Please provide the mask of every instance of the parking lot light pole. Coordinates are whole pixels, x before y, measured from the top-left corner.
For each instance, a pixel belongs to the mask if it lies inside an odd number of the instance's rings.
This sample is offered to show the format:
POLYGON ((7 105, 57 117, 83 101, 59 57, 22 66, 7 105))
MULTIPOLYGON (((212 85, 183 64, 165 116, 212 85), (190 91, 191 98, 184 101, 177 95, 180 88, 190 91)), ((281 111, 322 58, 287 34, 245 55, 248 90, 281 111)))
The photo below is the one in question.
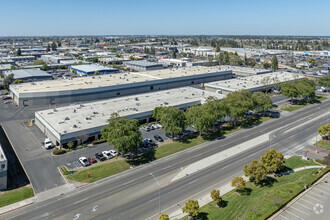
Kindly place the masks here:
POLYGON ((161 214, 161 193, 160 195, 161 185, 160 184, 152 173, 150 171, 150 174, 154 179, 159 187, 159 214, 161 214))

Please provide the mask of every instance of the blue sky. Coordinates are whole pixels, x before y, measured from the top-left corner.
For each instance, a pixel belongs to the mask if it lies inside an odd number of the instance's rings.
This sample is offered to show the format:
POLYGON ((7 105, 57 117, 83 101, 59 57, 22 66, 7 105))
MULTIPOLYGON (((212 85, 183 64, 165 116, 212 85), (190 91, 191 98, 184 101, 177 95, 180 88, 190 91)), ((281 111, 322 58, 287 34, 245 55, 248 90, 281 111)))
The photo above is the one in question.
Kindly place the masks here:
POLYGON ((134 0, 45 0, 0 0, 0 36, 41 35, 113 35, 127 34, 176 35, 202 34, 239 35, 247 34, 252 35, 323 35, 330 36, 330 15, 329 17, 330 0, 229 0, 225 1, 221 0, 134 0))

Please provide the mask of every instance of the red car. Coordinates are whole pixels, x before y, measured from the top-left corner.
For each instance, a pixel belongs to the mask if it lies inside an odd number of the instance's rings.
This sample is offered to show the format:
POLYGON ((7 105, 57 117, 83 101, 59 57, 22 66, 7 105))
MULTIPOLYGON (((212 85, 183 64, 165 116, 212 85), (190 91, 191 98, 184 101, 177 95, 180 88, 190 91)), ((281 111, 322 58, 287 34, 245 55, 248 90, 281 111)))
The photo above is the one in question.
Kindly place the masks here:
POLYGON ((95 158, 91 157, 89 157, 88 160, 91 164, 97 163, 97 160, 95 158))
POLYGON ((1 99, 6 100, 13 99, 9 96, 4 97, 1 99))

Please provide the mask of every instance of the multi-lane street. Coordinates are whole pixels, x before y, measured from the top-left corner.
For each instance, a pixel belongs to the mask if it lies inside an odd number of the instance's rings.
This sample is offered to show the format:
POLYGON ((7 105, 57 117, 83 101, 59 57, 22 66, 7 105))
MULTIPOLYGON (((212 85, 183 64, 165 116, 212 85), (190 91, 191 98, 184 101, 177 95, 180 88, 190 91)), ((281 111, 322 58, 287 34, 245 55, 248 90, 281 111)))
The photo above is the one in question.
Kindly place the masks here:
POLYGON ((208 142, 201 145, 125 172, 91 184, 64 195, 39 203, 34 204, 2 216, 0 218, 11 219, 115 219, 154 219, 158 218, 159 198, 158 185, 150 174, 154 175, 161 184, 161 210, 169 214, 180 208, 188 198, 198 198, 212 190, 213 187, 228 183, 233 177, 242 175, 243 165, 248 163, 253 159, 257 159, 270 147, 288 154, 299 153, 309 140, 314 137, 318 124, 326 122, 326 113, 330 111, 330 103, 328 99, 321 104, 315 104, 288 114, 278 119, 273 119, 253 128, 246 129, 227 136, 225 139, 208 142), (259 136, 271 132, 272 145, 267 141, 257 145, 249 150, 242 152, 216 164, 179 180, 171 182, 172 178, 183 168, 192 163, 259 136))

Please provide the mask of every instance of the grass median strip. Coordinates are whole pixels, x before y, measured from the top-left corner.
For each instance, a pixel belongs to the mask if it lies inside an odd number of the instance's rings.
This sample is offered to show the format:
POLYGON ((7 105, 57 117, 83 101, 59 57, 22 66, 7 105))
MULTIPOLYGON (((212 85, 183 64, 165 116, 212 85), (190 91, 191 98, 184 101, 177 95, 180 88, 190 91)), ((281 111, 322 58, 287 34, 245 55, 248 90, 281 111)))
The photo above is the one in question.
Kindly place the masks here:
POLYGON ((322 96, 316 96, 316 97, 308 102, 301 100, 297 101, 300 103, 296 104, 290 104, 284 105, 280 108, 282 109, 280 110, 287 111, 291 112, 302 108, 310 105, 316 103, 320 102, 326 99, 326 97, 322 96))
POLYGON ((75 181, 84 182, 93 182, 98 180, 115 174, 129 169, 130 165, 124 160, 118 160, 120 161, 116 161, 109 163, 107 163, 89 168, 88 169, 77 172, 73 175, 67 175, 67 178, 75 181), (88 174, 90 174, 90 178, 89 176, 88 174))
POLYGON ((293 156, 288 159, 287 160, 285 164, 285 167, 288 169, 293 169, 306 166, 317 166, 320 165, 314 162, 315 161, 308 159, 310 160, 304 160, 300 158, 302 157, 298 156, 293 156))
POLYGON ((0 207, 6 206, 29 198, 35 196, 31 187, 23 187, 21 188, 20 188, 3 192, 0 195, 0 207))
POLYGON ((330 150, 330 140, 322 140, 320 141, 319 141, 316 143, 314 145, 327 150, 330 150))

